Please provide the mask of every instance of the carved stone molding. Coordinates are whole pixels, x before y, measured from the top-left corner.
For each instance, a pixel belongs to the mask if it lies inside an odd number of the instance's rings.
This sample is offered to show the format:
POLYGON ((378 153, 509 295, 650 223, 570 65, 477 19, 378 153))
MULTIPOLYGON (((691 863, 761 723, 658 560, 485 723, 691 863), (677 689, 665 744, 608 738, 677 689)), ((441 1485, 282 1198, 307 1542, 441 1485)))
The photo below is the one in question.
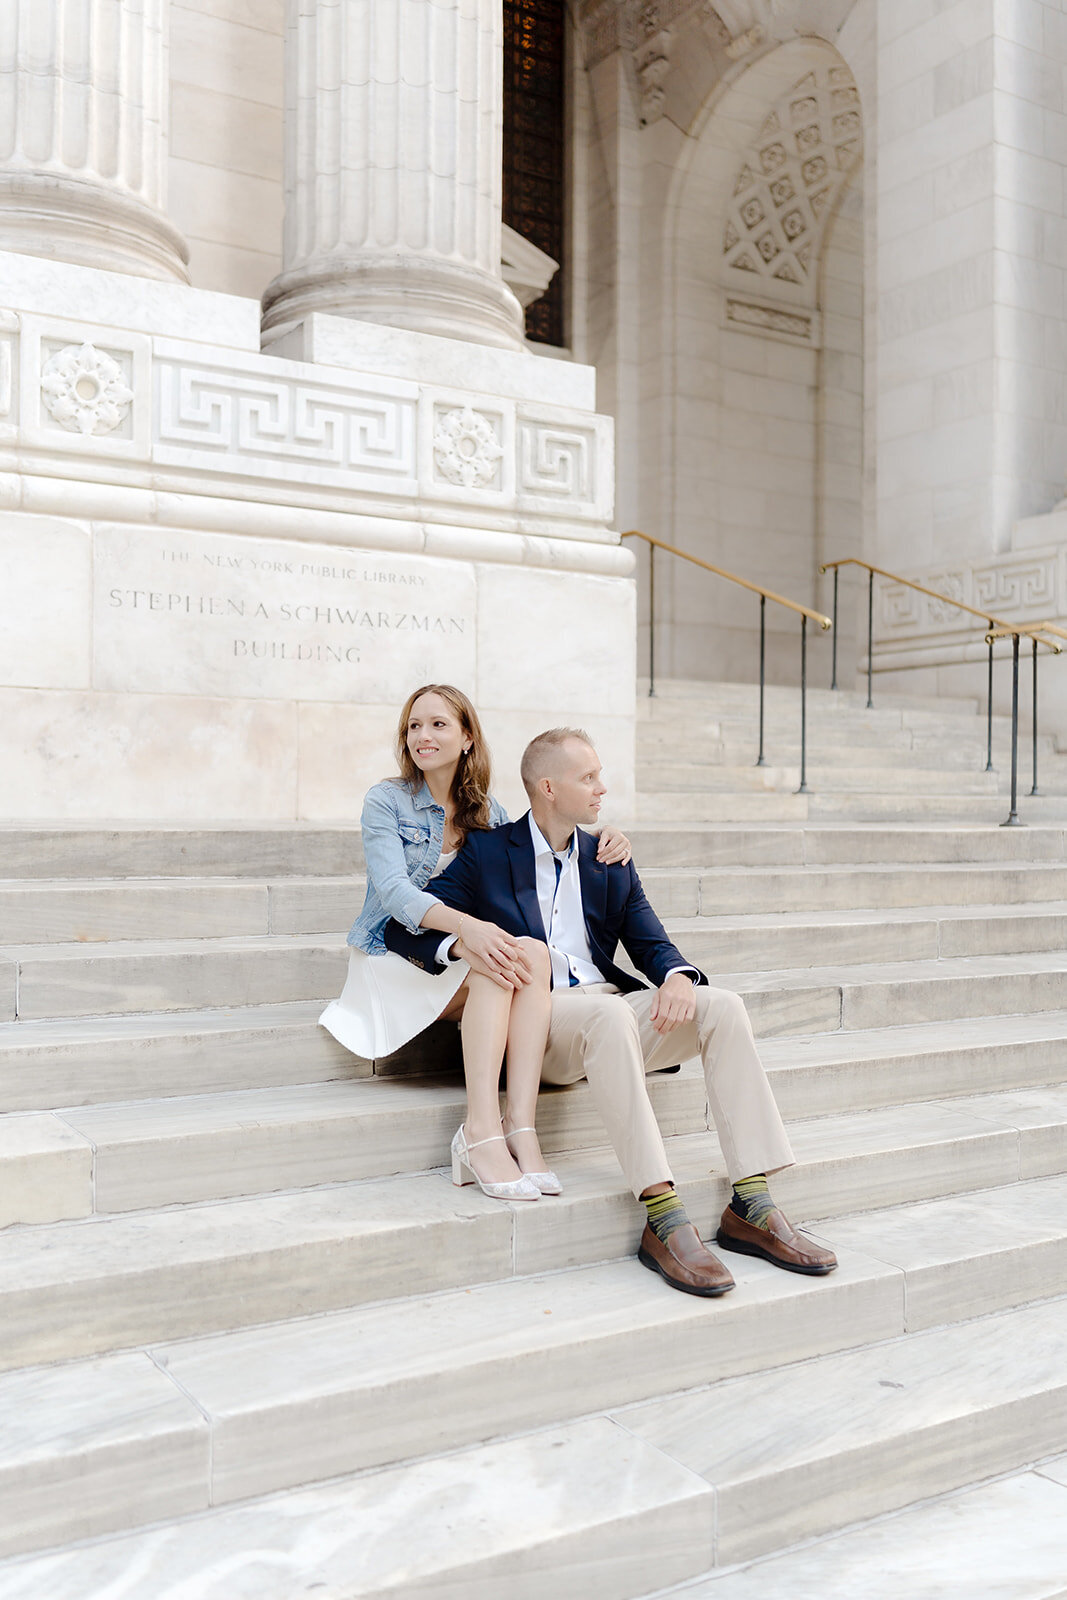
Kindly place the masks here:
POLYGON ((122 368, 112 356, 87 342, 79 346, 71 344, 51 355, 44 363, 41 374, 41 393, 46 410, 62 428, 85 435, 107 434, 120 426, 127 417, 134 393, 126 384, 122 368))
POLYGON ((725 225, 722 244, 726 281, 744 276, 810 302, 814 293, 814 278, 821 236, 840 191, 862 149, 862 120, 858 89, 849 67, 839 64, 819 68, 804 75, 776 103, 741 161, 725 225))
POLYGON ((784 339, 789 342, 816 346, 819 341, 818 318, 814 312, 771 305, 728 295, 725 302, 725 321, 728 326, 784 339))
POLYGON ((437 471, 449 483, 467 488, 484 488, 490 486, 498 474, 498 464, 504 452, 491 419, 469 406, 438 412, 433 441, 434 458, 437 471))

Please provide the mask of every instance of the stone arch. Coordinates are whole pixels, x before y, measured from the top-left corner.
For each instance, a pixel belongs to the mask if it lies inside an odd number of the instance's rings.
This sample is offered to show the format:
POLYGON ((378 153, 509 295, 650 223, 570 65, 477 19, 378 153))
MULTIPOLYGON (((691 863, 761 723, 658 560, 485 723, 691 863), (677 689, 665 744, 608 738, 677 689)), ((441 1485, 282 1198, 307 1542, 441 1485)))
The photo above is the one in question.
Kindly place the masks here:
MULTIPOLYGON (((863 395, 863 109, 857 72, 829 40, 808 36, 776 45, 721 85, 692 124, 667 203, 662 337, 661 524, 682 547, 809 603, 818 603, 816 563, 828 553, 820 520, 832 512, 834 550, 848 528, 858 548, 862 487, 863 395), (831 247, 836 268, 829 278, 823 268, 831 247), (757 247, 769 233, 775 248, 757 247), (757 246, 751 265, 740 259, 757 246)), ((682 676, 752 678, 758 613, 726 586, 696 582, 690 572, 657 581, 662 670, 682 676)), ((799 655, 793 617, 769 608, 768 667, 772 682, 795 680, 799 655)))

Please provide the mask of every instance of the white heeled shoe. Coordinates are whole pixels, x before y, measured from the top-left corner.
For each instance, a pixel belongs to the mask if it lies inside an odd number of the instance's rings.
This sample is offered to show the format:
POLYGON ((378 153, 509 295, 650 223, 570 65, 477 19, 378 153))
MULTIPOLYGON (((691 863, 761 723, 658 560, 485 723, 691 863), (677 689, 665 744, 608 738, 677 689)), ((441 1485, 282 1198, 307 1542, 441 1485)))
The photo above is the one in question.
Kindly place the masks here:
MULTIPOLYGON (((523 1174, 532 1180, 541 1194, 556 1196, 562 1194, 562 1183, 552 1170, 523 1174)), ((511 1142, 513 1137, 518 1134, 526 1132, 536 1133, 534 1127, 522 1127, 512 1130, 505 1137, 509 1151, 518 1162, 518 1158, 511 1142)))
POLYGON ((526 1175, 517 1180, 493 1183, 483 1181, 471 1163, 470 1151, 491 1142, 506 1142, 502 1134, 468 1144, 465 1133, 465 1127, 461 1124, 454 1137, 451 1145, 452 1179, 454 1185, 461 1186, 474 1182, 489 1197, 502 1200, 539 1200, 542 1192, 533 1178, 526 1175))

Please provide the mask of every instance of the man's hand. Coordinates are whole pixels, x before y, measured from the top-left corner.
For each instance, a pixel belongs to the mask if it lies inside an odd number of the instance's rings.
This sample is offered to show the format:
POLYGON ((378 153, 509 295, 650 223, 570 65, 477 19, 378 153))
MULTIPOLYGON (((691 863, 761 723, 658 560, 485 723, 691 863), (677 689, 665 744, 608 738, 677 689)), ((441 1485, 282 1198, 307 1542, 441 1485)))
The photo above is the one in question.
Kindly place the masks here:
POLYGON ((462 934, 457 938, 454 948, 455 952, 467 960, 473 970, 487 976, 501 988, 516 989, 529 983, 533 975, 520 941, 495 924, 464 916, 462 934))
POLYGON ((649 1014, 654 1029, 661 1034, 667 1034, 679 1026, 692 1020, 695 1014, 694 983, 686 973, 676 972, 670 975, 656 992, 649 1014))
POLYGON ((604 827, 598 837, 597 861, 603 864, 628 864, 632 855, 631 845, 627 836, 616 828, 604 827))

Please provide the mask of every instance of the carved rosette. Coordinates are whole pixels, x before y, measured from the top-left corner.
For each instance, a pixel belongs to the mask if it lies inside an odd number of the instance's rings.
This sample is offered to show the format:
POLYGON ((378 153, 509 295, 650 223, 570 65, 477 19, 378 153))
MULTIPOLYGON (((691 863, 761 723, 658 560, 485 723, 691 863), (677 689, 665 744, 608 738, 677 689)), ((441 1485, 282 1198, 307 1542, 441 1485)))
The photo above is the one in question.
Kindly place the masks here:
POLYGON ((498 463, 504 452, 490 419, 466 405, 439 415, 433 441, 434 458, 438 472, 449 483, 468 488, 483 488, 489 485, 496 474, 498 463))
POLYGON ((50 356, 42 368, 41 391, 45 406, 52 418, 65 429, 85 435, 110 433, 125 420, 135 394, 126 384, 121 368, 112 356, 87 343, 67 346, 50 356))

